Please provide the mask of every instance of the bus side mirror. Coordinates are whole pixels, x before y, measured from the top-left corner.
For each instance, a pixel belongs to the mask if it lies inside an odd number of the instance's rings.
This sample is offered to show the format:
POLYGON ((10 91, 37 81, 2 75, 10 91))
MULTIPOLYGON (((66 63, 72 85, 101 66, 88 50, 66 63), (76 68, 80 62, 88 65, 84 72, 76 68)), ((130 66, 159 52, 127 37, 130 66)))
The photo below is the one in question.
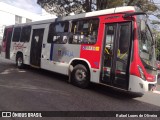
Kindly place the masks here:
POLYGON ((145 31, 146 27, 146 24, 144 20, 141 20, 141 24, 140 28, 141 26, 141 31, 145 31))

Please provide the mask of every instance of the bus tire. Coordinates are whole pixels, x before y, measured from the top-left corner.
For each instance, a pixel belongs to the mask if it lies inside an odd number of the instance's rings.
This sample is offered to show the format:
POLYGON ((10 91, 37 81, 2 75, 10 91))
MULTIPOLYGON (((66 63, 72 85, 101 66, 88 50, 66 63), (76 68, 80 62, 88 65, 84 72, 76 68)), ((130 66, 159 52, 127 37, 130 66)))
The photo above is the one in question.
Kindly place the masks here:
POLYGON ((23 61, 23 57, 20 53, 18 56, 17 54, 16 61, 16 65, 19 69, 23 69, 24 67, 23 61))
POLYGON ((76 65, 73 69, 73 70, 71 74, 71 78, 72 76, 71 80, 73 84, 81 88, 87 88, 89 86, 90 80, 89 72, 85 66, 81 64, 76 65))

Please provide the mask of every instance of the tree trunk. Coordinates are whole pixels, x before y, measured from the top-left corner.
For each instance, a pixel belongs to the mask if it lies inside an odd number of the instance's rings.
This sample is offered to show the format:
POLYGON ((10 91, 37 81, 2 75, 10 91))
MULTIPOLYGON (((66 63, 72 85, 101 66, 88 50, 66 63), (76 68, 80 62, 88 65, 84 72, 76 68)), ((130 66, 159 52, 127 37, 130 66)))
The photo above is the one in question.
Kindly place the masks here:
POLYGON ((91 8, 92 0, 86 0, 84 5, 86 5, 83 7, 87 8, 84 10, 87 12, 91 12, 91 8))
POLYGON ((129 7, 133 2, 134 0, 129 0, 128 5, 129 7))

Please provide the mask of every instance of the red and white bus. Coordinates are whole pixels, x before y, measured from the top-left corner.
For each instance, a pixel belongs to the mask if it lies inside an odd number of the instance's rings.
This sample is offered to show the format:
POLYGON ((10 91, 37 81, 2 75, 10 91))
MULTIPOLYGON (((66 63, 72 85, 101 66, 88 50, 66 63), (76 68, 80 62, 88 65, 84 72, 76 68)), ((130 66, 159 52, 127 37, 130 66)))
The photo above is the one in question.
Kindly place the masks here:
POLYGON ((35 22, 15 25, 6 27, 2 44, 2 57, 16 61, 17 68, 21 68, 25 65, 29 65, 35 67, 40 68, 59 73, 69 76, 69 81, 80 87, 85 88, 92 82, 109 86, 131 92, 143 94, 145 91, 149 91, 156 86, 157 81, 155 65, 156 65, 154 41, 145 14, 137 11, 137 8, 130 6, 120 7, 86 13, 49 20, 35 22))

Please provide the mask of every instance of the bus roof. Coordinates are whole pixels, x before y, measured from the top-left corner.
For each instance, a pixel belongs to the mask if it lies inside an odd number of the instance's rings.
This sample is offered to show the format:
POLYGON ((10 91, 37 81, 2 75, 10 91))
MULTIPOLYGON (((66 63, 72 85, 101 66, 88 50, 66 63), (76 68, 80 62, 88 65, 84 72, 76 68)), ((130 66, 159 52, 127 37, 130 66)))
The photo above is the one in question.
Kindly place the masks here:
POLYGON ((131 6, 122 6, 124 7, 119 7, 107 9, 97 11, 85 13, 83 13, 71 16, 62 17, 61 20, 65 20, 76 19, 88 17, 92 17, 104 15, 109 14, 117 13, 131 11, 135 11, 135 7, 131 6))
POLYGON ((35 25, 49 23, 57 21, 73 20, 76 19, 91 17, 99 16, 109 14, 118 13, 130 11, 135 11, 135 7, 131 6, 122 6, 124 7, 119 7, 113 8, 102 10, 90 12, 78 14, 69 16, 62 17, 58 18, 45 20, 32 22, 28 23, 16 24, 17 25, 6 26, 6 28, 9 27, 15 27, 22 26, 31 25, 35 25))

